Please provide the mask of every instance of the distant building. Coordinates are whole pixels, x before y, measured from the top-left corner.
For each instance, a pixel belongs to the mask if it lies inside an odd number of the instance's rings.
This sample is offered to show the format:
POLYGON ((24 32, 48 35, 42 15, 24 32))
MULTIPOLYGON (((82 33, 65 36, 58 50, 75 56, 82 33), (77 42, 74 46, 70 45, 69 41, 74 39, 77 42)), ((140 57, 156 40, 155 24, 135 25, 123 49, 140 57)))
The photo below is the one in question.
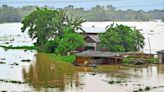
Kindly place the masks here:
POLYGON ((159 63, 164 64, 164 50, 160 51, 158 53, 159 60, 159 63))

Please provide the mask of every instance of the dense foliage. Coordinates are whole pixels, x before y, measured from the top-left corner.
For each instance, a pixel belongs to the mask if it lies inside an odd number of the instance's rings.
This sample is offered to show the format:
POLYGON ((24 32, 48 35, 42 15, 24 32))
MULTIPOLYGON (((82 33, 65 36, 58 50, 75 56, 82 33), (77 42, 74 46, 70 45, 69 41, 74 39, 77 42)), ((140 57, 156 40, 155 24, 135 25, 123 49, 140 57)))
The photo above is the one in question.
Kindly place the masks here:
POLYGON ((10 7, 6 5, 2 5, 0 8, 0 23, 13 22, 20 22, 21 20, 24 16, 29 14, 34 8, 34 6, 28 6, 20 8, 16 8, 10 7))
POLYGON ((102 47, 107 49, 111 51, 125 52, 134 51, 138 51, 143 48, 145 44, 144 41, 145 38, 144 37, 138 29, 129 27, 124 25, 120 25, 116 24, 116 25, 113 24, 109 26, 105 29, 107 30, 106 32, 99 35, 100 37, 100 39, 101 43, 100 43, 102 47))
POLYGON ((81 35, 77 34, 73 33, 75 34, 65 34, 64 33, 63 38, 59 39, 58 44, 58 48, 56 48, 56 53, 60 54, 61 53, 63 55, 68 54, 65 52, 71 52, 69 51, 74 50, 78 47, 81 47, 84 43, 83 37, 81 35))
POLYGON ((52 10, 45 8, 36 8, 35 10, 23 19, 22 23, 23 25, 22 29, 23 33, 26 29, 28 29, 28 33, 31 38, 36 40, 35 46, 37 47, 39 51, 43 52, 47 52, 60 54, 65 55, 72 50, 73 50, 83 45, 84 41, 83 42, 83 37, 76 33, 75 34, 75 30, 81 29, 81 23, 86 22, 81 17, 77 17, 74 19, 70 18, 67 16, 65 11, 61 10, 52 10))
MULTIPOLYGON (((71 16, 73 14, 75 19, 77 16, 81 16, 88 21, 147 21, 155 19, 162 19, 163 16, 164 18, 164 10, 160 10, 144 11, 140 10, 138 11, 127 9, 129 10, 119 10, 114 7, 110 5, 109 5, 105 7, 97 5, 98 6, 96 6, 89 10, 85 10, 84 8, 75 8, 72 6, 65 7, 64 10, 67 10, 67 14, 71 16)), ((0 7, 0 23, 9 22, 20 22, 21 20, 24 16, 29 14, 33 10, 35 6, 26 6, 21 8, 17 8, 6 6, 8 5, 4 5, 0 7)))

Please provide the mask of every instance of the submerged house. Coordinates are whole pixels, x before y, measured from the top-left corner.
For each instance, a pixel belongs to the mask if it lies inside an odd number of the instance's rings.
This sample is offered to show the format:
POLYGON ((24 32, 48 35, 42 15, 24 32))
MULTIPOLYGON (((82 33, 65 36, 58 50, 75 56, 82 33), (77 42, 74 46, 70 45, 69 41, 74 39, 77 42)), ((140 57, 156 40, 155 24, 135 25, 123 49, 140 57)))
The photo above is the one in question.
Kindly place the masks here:
POLYGON ((159 63, 164 64, 164 50, 160 51, 158 53, 159 60, 159 63))
POLYGON ((76 58, 75 62, 74 63, 75 65, 82 66, 86 65, 99 64, 121 64, 122 58, 121 54, 119 53, 110 52, 98 51, 94 51, 89 50, 85 51, 78 53, 75 54, 76 58))
POLYGON ((87 22, 83 24, 82 25, 82 29, 85 30, 85 33, 84 33, 79 30, 76 31, 84 36, 85 43, 83 47, 79 48, 78 52, 79 50, 80 52, 75 54, 76 58, 75 62, 73 63, 76 65, 82 66, 86 65, 99 64, 120 64, 122 60, 122 58, 118 53, 110 52, 100 51, 103 49, 100 46, 100 40, 99 35, 100 33, 104 33, 106 31, 105 29, 108 24, 109 23, 105 23, 105 25, 100 22, 87 22))

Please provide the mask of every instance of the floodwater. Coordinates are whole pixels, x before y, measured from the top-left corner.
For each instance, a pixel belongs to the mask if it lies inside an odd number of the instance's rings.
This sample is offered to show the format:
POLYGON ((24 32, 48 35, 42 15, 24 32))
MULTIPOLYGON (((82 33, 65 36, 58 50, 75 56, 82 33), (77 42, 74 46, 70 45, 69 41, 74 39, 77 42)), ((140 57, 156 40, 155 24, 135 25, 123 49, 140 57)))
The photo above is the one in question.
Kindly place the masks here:
MULTIPOLYGON (((49 58, 47 54, 39 53, 34 50, 5 50, 2 48, 0 48, 0 91, 19 92, 76 92, 128 92, 132 92, 141 88, 144 90, 147 85, 151 88, 149 92, 164 92, 164 65, 152 65, 132 67, 122 66, 118 65, 104 66, 99 66, 95 69, 84 67, 75 67, 68 63, 55 62, 49 58), (115 83, 111 83, 112 80, 115 83)), ((25 33, 21 33, 19 29, 22 26, 18 23, 11 23, 9 24, 0 24, 0 45, 12 45, 16 46, 27 45, 32 45, 32 42, 25 33)))

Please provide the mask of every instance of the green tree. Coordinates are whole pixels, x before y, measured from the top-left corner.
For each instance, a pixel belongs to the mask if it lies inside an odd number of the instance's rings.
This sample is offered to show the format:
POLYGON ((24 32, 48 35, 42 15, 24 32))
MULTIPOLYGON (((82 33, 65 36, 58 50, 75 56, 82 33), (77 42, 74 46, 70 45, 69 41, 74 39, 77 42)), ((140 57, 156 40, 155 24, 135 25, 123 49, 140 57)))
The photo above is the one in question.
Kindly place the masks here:
POLYGON ((56 54, 66 55, 67 53, 68 52, 69 52, 76 49, 76 48, 81 47, 84 43, 83 36, 82 36, 78 34, 72 33, 74 34, 64 34, 63 37, 64 38, 58 39, 58 47, 56 49, 56 54))
POLYGON ((141 31, 135 28, 132 28, 124 25, 120 25, 116 24, 116 25, 113 24, 111 25, 106 28, 106 32, 99 35, 100 37, 100 39, 101 43, 100 43, 102 47, 108 49, 110 51, 126 52, 133 51, 138 51, 143 48, 145 44, 144 41, 145 38, 144 37, 140 32, 141 31))
MULTIPOLYGON (((35 44, 36 48, 37 46, 39 51, 48 52, 55 52, 55 48, 61 47, 59 46, 63 44, 57 44, 61 42, 58 41, 62 41, 66 34, 71 34, 69 33, 76 34, 76 36, 74 36, 75 39, 77 35, 78 35, 80 35, 75 33, 75 30, 81 29, 81 23, 86 22, 81 17, 77 17, 74 19, 71 17, 69 17, 67 16, 65 11, 61 10, 52 10, 45 8, 36 8, 35 10, 23 19, 22 23, 23 25, 22 29, 23 33, 26 29, 28 29, 28 33, 31 38, 37 40, 35 44)), ((82 40, 84 39, 80 39, 78 40, 82 40)))
POLYGON ((37 39, 36 43, 35 45, 41 48, 42 50, 43 48, 43 47, 47 40, 51 38, 55 35, 58 34, 59 28, 61 24, 62 27, 62 24, 64 13, 63 11, 51 10, 46 9, 46 8, 44 9, 36 8, 36 10, 35 10, 23 19, 22 23, 23 25, 22 29, 23 33, 27 28, 29 28, 28 31, 29 36, 33 39, 37 39))
POLYGON ((49 40, 46 44, 45 46, 45 50, 43 51, 50 53, 54 53, 62 55, 67 55, 67 53, 72 51, 73 50, 74 50, 79 47, 83 46, 84 42, 84 40, 83 36, 76 33, 65 33, 62 38, 57 37, 53 40, 49 40))

